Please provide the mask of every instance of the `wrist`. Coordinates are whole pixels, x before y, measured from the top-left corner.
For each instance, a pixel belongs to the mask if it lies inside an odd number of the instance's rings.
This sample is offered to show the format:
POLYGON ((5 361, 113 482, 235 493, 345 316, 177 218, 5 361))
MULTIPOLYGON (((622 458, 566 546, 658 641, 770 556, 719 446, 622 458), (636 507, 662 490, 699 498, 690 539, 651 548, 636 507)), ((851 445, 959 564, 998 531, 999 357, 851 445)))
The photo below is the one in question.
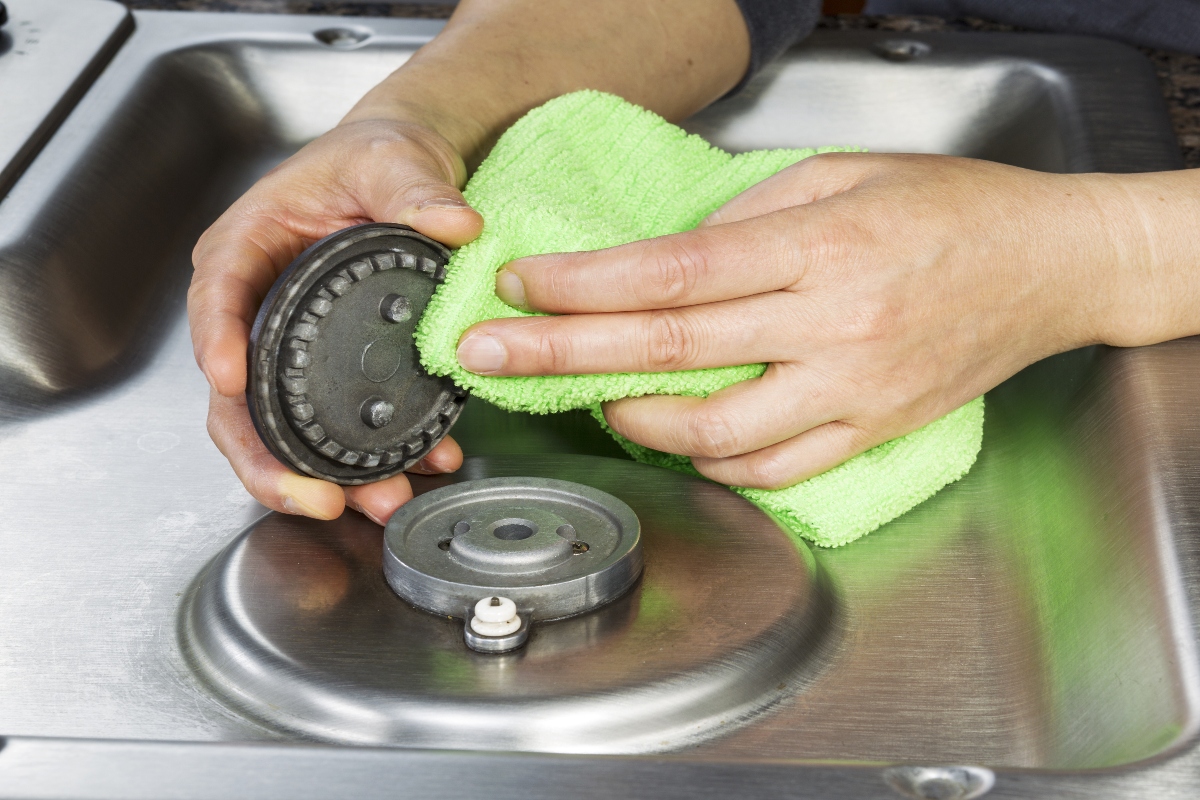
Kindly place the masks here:
POLYGON ((1068 271, 1068 280, 1074 289, 1069 295, 1078 312, 1080 339, 1072 345, 1106 344, 1120 346, 1136 337, 1136 316, 1129 314, 1132 297, 1139 283, 1137 276, 1144 267, 1144 231, 1140 230, 1132 200, 1119 183, 1107 174, 1088 174, 1069 177, 1077 189, 1073 193, 1079 200, 1077 217, 1065 221, 1076 233, 1062 257, 1073 267, 1068 271))
POLYGON ((1193 233, 1200 191, 1194 172, 1182 171, 1133 175, 1089 175, 1103 206, 1102 238, 1107 240, 1110 259, 1104 263, 1104 285, 1109 294, 1105 315, 1096 321, 1097 340, 1115 346, 1140 346, 1200 333, 1199 316, 1194 312, 1200 299, 1200 280, 1196 279, 1195 265, 1200 258, 1193 233))

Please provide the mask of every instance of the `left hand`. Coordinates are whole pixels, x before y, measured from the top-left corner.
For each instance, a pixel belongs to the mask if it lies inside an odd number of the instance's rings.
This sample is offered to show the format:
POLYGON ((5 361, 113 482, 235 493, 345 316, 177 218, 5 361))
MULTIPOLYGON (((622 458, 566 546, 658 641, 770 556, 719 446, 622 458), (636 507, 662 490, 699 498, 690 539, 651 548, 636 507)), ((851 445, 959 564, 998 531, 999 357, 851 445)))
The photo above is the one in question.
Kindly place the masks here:
POLYGON ((768 361, 765 375, 704 397, 650 396, 605 404, 605 418, 618 433, 644 446, 690 456, 697 470, 715 481, 747 487, 782 488, 829 469, 870 447, 915 430, 980 395, 1025 366, 1050 354, 1101 341, 1122 344, 1120 306, 1145 245, 1145 232, 1113 176, 1044 174, 982 161, 937 156, 830 154, 804 160, 730 200, 695 230, 599 251, 529 257, 510 263, 497 275, 497 293, 510 305, 565 315, 493 320, 474 325, 461 338, 457 355, 465 368, 484 375, 534 375, 682 370, 768 361))

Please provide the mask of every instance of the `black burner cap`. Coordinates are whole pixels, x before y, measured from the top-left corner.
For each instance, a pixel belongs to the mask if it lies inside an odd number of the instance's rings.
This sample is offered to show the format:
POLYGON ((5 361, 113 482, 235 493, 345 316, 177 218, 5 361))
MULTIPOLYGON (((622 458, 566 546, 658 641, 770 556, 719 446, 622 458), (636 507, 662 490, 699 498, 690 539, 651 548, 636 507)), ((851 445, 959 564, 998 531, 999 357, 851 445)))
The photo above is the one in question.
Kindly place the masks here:
POLYGON ((412 334, 437 285, 442 281, 449 251, 442 245, 402 225, 379 223, 350 227, 318 241, 295 259, 277 280, 261 307, 251 333, 247 398, 254 427, 273 454, 298 472, 344 485, 355 485, 378 481, 412 467, 444 437, 460 414, 467 395, 448 378, 431 376, 422 368, 412 334))

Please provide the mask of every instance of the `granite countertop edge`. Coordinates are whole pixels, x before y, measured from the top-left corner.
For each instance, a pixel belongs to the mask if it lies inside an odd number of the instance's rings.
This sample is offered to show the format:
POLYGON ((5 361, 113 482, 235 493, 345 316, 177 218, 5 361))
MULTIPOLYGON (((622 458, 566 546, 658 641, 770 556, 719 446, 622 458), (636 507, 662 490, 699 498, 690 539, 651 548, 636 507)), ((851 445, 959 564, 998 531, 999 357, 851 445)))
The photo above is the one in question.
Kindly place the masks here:
MULTIPOLYGON (((439 2, 345 2, 313 0, 122 0, 130 9, 309 14, 373 17, 447 18, 453 9, 453 0, 439 2)), ((1186 168, 1200 167, 1200 56, 1140 47, 1155 68, 1186 168)), ((823 17, 818 26, 823 29, 846 30, 883 30, 900 32, 979 31, 1022 31, 1013 27, 976 19, 945 20, 938 17, 839 15, 823 17)))

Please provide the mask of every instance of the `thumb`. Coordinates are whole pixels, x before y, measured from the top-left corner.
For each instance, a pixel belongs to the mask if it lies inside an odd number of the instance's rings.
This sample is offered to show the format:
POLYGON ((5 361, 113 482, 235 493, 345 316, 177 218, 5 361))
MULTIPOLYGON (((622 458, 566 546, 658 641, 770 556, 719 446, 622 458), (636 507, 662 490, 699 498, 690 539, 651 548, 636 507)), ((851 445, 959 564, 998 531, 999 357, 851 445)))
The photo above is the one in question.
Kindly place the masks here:
POLYGON ((450 247, 459 247, 477 238, 483 229, 483 217, 466 202, 458 186, 465 181, 466 169, 460 158, 446 142, 422 142, 420 137, 405 137, 401 146, 390 149, 382 159, 373 153, 372 163, 358 164, 359 197, 366 215, 376 221, 406 224, 425 235, 450 247))
POLYGON ((384 212, 384 219, 407 225, 427 236, 452 248, 457 248, 477 238, 483 230, 484 221, 481 215, 468 204, 458 189, 448 184, 435 185, 422 185, 411 188, 398 208, 384 212))

